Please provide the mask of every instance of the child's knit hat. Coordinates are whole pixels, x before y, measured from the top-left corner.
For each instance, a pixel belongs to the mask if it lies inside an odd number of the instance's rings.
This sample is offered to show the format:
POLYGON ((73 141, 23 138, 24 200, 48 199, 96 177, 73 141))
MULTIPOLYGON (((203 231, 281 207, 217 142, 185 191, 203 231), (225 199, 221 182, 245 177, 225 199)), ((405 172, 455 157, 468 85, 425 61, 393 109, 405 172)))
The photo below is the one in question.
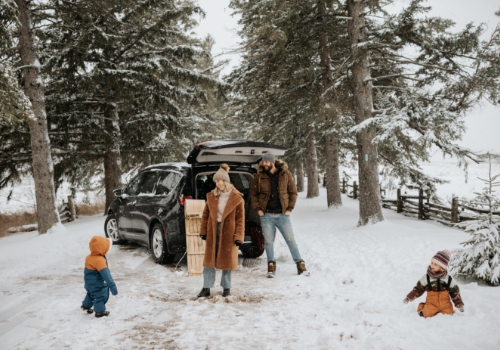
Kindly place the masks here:
POLYGON ((431 262, 433 262, 437 264, 443 268, 443 269, 447 270, 449 261, 451 254, 452 253, 448 250, 441 250, 443 251, 438 251, 431 260, 431 262))

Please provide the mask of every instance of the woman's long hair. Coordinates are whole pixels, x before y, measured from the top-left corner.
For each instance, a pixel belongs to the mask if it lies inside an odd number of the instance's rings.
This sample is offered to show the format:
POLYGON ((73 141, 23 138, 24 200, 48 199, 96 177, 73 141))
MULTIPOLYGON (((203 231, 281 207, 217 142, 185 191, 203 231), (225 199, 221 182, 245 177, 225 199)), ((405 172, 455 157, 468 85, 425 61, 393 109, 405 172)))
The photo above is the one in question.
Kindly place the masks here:
POLYGON ((226 193, 232 190, 234 187, 232 184, 224 180, 225 186, 224 190, 221 191, 216 185, 215 189, 211 192, 213 192, 215 196, 219 196, 223 193, 226 193))

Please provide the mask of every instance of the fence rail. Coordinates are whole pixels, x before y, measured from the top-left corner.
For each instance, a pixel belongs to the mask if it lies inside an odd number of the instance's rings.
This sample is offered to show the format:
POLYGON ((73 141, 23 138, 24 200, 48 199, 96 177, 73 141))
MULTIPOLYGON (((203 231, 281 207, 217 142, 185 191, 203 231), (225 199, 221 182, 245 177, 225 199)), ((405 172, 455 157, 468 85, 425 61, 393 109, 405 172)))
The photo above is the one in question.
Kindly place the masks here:
MULTIPOLYGON (((58 207, 58 211, 61 223, 67 223, 73 221, 78 218, 72 196, 67 196, 67 202, 62 201, 62 205, 58 207)), ((36 231, 39 225, 35 224, 31 224, 20 226, 10 227, 7 231, 11 233, 36 231)))
MULTIPOLYGON (((385 198, 386 193, 385 189, 380 188, 382 207, 393 210, 406 216, 416 218, 420 220, 434 220, 448 226, 453 226, 457 223, 476 219, 479 214, 484 214, 489 212, 489 210, 480 208, 472 207, 459 201, 458 197, 453 197, 452 202, 450 207, 440 204, 430 202, 429 196, 425 195, 423 189, 419 189, 417 194, 402 194, 401 189, 397 189, 397 198, 385 198)), ((344 177, 341 187, 342 193, 347 194, 347 196, 354 199, 358 199, 358 183, 355 181, 350 185, 344 177)), ((500 210, 492 213, 500 216, 500 210)))

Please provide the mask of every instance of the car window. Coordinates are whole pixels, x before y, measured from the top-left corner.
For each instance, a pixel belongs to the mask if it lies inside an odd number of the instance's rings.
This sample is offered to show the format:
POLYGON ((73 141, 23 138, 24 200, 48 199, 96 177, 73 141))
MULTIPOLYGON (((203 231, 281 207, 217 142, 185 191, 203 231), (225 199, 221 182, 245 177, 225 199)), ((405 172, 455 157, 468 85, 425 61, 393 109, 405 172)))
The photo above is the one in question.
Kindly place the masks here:
POLYGON ((182 177, 182 175, 178 173, 174 172, 165 172, 160 176, 160 180, 157 187, 156 192, 157 195, 168 195, 177 185, 180 181, 182 177))
POLYGON ((158 180, 158 173, 156 172, 147 172, 144 177, 139 186, 138 193, 137 195, 154 195, 156 188, 156 187, 158 180))
POLYGON ((144 173, 140 173, 135 177, 133 178, 126 188, 124 192, 126 195, 131 196, 135 196, 137 193, 138 188, 140 183, 141 182, 144 175, 144 173))
POLYGON ((126 188, 125 193, 130 196, 149 195, 153 195, 156 188, 156 184, 158 179, 158 176, 156 172, 144 172, 135 177, 126 188))

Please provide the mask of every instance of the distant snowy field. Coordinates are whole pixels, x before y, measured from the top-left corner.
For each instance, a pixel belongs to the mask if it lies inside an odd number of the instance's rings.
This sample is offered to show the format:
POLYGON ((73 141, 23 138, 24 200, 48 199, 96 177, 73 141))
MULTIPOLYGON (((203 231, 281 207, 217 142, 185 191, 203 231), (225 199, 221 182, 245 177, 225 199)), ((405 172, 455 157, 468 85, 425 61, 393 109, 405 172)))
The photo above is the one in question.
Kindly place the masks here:
POLYGON ((83 217, 64 226, 68 231, 39 236, 35 233, 24 233, 0 239, 0 349, 260 349, 500 349, 500 289, 459 280, 465 311, 451 316, 439 315, 430 319, 423 319, 416 314, 417 303, 424 301, 424 296, 405 306, 402 301, 426 270, 431 258, 438 250, 459 248, 468 235, 460 230, 446 227, 434 222, 422 222, 384 209, 386 221, 372 226, 356 228, 359 202, 343 196, 344 206, 339 209, 325 209, 325 191, 321 188, 321 197, 307 200, 302 192, 292 217, 299 247, 311 277, 296 276, 296 268, 281 236, 277 237, 277 278, 266 279, 266 256, 259 258, 255 267, 241 268, 233 274, 232 296, 227 299, 221 297, 222 289, 217 282, 210 299, 195 300, 195 296, 202 287, 202 277, 186 277, 186 264, 180 264, 181 272, 173 272, 173 267, 155 265, 146 249, 135 246, 116 246, 108 256, 110 268, 119 290, 118 297, 111 296, 107 306, 112 314, 107 318, 98 319, 79 310, 84 295, 83 282, 83 266, 91 236, 103 234, 104 217, 83 217))

